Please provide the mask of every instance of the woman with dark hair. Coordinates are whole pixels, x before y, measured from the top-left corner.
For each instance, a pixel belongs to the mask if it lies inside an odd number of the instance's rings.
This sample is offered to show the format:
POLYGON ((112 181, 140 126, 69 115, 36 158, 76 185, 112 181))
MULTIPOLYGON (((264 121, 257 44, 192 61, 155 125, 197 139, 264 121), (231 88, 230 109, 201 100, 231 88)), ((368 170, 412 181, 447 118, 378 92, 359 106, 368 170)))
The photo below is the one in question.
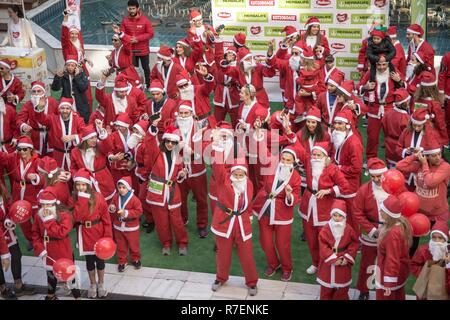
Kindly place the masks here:
POLYGON ((10 19, 8 23, 8 29, 6 37, 0 45, 1 47, 6 46, 18 47, 25 48, 36 48, 36 38, 31 26, 30 22, 25 18, 23 13, 21 9, 18 5, 13 5, 8 7, 8 14, 10 19))
POLYGON ((71 173, 60 168, 58 168, 57 161, 51 157, 47 156, 39 159, 38 163, 37 170, 41 176, 41 179, 43 179, 45 188, 54 192, 57 197, 58 202, 59 201, 64 205, 68 207, 71 206, 69 202, 70 198, 69 184, 68 183, 71 177, 71 173))
POLYGON ((330 50, 329 46, 328 41, 325 35, 320 32, 320 23, 319 19, 315 17, 310 17, 305 25, 306 32, 302 35, 300 41, 302 41, 305 48, 310 47, 314 51, 315 59, 321 60, 325 57, 330 54, 330 50))
POLYGON ((196 63, 203 59, 202 57, 203 53, 203 48, 200 42, 192 42, 185 38, 177 41, 174 52, 173 62, 177 63, 183 67, 187 72, 193 84, 202 84, 197 77, 195 71, 196 63))
POLYGON ((413 73, 411 77, 410 78, 406 78, 408 92, 412 95, 414 95, 416 91, 420 84, 420 77, 423 72, 432 70, 431 69, 431 67, 426 64, 423 59, 422 53, 418 52, 420 53, 414 53, 411 57, 411 61, 408 63, 414 66, 413 73))

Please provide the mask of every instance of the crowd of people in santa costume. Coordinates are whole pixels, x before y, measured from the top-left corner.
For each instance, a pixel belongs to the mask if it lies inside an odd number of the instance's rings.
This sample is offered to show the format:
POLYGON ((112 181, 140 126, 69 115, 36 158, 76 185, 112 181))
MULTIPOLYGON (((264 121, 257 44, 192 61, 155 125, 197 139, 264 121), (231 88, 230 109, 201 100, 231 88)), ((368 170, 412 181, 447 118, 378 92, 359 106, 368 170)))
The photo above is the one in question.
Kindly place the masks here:
MULTIPOLYGON (((300 30, 293 26, 284 27, 285 39, 276 46, 272 40, 265 56, 256 56, 246 45, 246 35, 239 33, 234 36, 234 45, 225 47, 220 31, 204 24, 200 12, 192 9, 186 37, 177 41, 175 49, 163 44, 157 53, 157 63, 150 69, 148 59, 148 42, 154 34, 150 21, 140 12, 138 1, 129 0, 127 15, 120 26, 113 25, 113 49, 103 62, 86 60, 81 30, 69 24, 66 12, 60 35, 66 67, 55 75, 51 88, 62 93, 59 101, 51 97, 44 82, 33 81, 28 102, 21 82, 14 74, 12 60, 0 60, 0 165, 10 186, 3 181, 0 185, 0 289, 2 297, 9 298, 34 293, 33 289, 21 281, 21 255, 16 230, 19 226, 29 246, 42 261, 47 271, 49 300, 54 300, 57 280, 51 268, 57 258, 74 259, 69 234, 75 229, 78 254, 85 257, 90 283, 88 298, 105 297, 108 292, 104 279, 105 261, 96 256, 95 245, 100 238, 111 237, 117 244, 118 272, 124 272, 130 262, 135 269, 141 268, 140 231, 140 218, 146 232, 156 232, 163 255, 171 255, 175 243, 180 259, 189 259, 189 240, 186 225, 189 215, 188 195, 192 192, 196 207, 196 222, 199 238, 207 238, 210 229, 215 240, 216 278, 211 290, 216 291, 228 280, 233 248, 236 248, 250 295, 257 295, 259 271, 267 277, 289 282, 294 272, 316 275, 321 299, 347 299, 357 254, 361 255, 357 286, 360 300, 368 300, 370 289, 376 289, 376 299, 405 299, 405 283, 410 274, 418 277, 423 267, 444 262, 447 266, 444 286, 450 293, 450 260, 447 247, 449 211, 447 197, 450 166, 443 157, 450 131, 450 52, 444 56, 438 74, 434 68, 434 50, 424 38, 424 30, 416 23, 407 28, 408 50, 407 55, 398 41, 395 28, 374 24, 367 39, 363 39, 357 66, 362 79, 356 84, 337 68, 326 36, 321 32, 320 21, 313 16, 300 30), (420 200, 419 212, 426 215, 431 225, 430 242, 418 248, 419 237, 413 237, 411 226, 402 214, 402 205, 397 197, 383 189, 382 176, 390 168, 397 168, 405 177, 404 189, 415 193, 420 200), (291 239, 301 239, 292 229, 294 217, 301 220, 310 256, 312 263, 306 270, 293 270, 291 239), (285 108, 272 111, 263 80, 277 75, 285 108), (9 217, 11 204, 19 200, 29 201, 33 211, 32 219, 16 226, 9 217), (259 243, 266 257, 266 266, 256 266, 253 254, 252 231, 259 227, 259 243), (94 64, 106 65, 93 97, 90 90, 89 69, 94 64), (367 144, 365 148, 358 124, 367 120, 367 144), (15 286, 7 287, 4 274, 10 265, 15 286), (112 92, 105 89, 107 78, 116 75, 112 92), (135 68, 140 61, 146 75, 143 82, 135 68), (378 159, 379 148, 385 148, 385 159, 378 159), (371 179, 362 185, 363 172, 371 179), (211 167, 211 175, 207 179, 206 167, 211 167), (385 140, 378 141, 382 130, 385 140), (93 110, 93 98, 99 105, 93 110)), ((80 298, 80 289, 69 283, 73 297, 80 298)))

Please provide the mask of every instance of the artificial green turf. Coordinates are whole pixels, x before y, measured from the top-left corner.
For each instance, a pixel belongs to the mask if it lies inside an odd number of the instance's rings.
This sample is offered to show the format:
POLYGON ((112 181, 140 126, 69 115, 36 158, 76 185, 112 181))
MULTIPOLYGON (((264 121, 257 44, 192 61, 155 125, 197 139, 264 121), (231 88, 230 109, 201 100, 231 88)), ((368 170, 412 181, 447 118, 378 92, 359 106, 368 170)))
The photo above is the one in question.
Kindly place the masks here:
MULTIPOLYGON (((173 269, 200 272, 215 273, 215 253, 213 252, 214 240, 214 236, 211 232, 206 239, 200 239, 197 235, 195 203, 190 195, 189 200, 189 222, 187 226, 189 237, 189 250, 187 256, 178 256, 177 248, 174 241, 171 256, 162 256, 161 251, 161 246, 155 232, 148 234, 141 228, 140 243, 141 245, 142 265, 148 267, 173 269)), ((305 270, 311 265, 311 260, 306 242, 301 241, 302 227, 301 219, 295 208, 291 245, 292 243, 293 274, 291 281, 316 284, 316 276, 307 274, 305 270)), ((261 278, 266 278, 263 274, 266 267, 266 263, 264 254, 259 243, 259 233, 257 220, 253 218, 253 252, 259 274, 261 278)), ((237 255, 233 252, 233 257, 230 274, 242 276, 243 274, 237 255)), ((356 284, 359 268, 360 254, 358 254, 353 270, 353 279, 352 288, 356 284)), ((26 242, 19 228, 18 234, 22 251, 25 255, 33 255, 26 250, 26 242)), ((413 294, 411 289, 414 283, 414 279, 411 275, 406 287, 407 294, 413 294)), ((271 108, 272 112, 282 108, 282 103, 271 103, 271 108)), ((360 123, 359 128, 364 140, 364 145, 366 145, 366 128, 363 128, 360 123)), ((378 156, 384 160, 384 150, 380 143, 378 156)), ((270 279, 279 280, 281 273, 279 272, 270 279)), ((362 173, 363 182, 369 181, 369 177, 362 173)), ((75 231, 70 234, 75 247, 75 231)), ((59 93, 52 92, 53 97, 59 99, 59 93)), ((423 237, 421 243, 427 243, 428 237, 423 237)), ((74 249, 76 259, 84 259, 79 257, 76 249, 74 249)), ((210 174, 210 169, 208 166, 207 170, 208 178, 210 174)), ((109 262, 116 263, 115 257, 109 262)), ((446 150, 446 157, 450 155, 446 150)), ((383 138, 381 134, 380 141, 381 143, 383 138)), ((96 97, 94 91, 92 96, 96 97)))

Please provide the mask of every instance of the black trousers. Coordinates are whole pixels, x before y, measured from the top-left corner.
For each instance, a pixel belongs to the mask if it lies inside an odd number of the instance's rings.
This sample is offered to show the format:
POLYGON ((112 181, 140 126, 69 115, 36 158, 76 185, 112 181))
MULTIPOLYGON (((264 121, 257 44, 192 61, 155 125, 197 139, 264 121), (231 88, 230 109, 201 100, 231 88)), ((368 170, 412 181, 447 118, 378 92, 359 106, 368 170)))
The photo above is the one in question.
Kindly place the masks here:
POLYGON ((86 263, 86 267, 87 271, 92 271, 96 269, 99 270, 104 270, 105 268, 105 264, 104 260, 100 259, 95 255, 86 255, 85 257, 86 263))
POLYGON ((132 60, 133 64, 137 69, 139 66, 139 60, 141 63, 141 65, 144 71, 145 83, 147 88, 151 87, 150 86, 150 72, 149 59, 149 55, 139 56, 137 56, 133 55, 132 60))
MULTIPOLYGON (((47 271, 47 277, 48 289, 47 291, 49 295, 54 295, 56 291, 56 288, 58 280, 57 279, 52 271, 47 271)), ((71 289, 72 296, 75 298, 79 298, 81 295, 81 293, 79 289, 71 289)), ((73 285, 75 283, 75 279, 73 279, 72 282, 73 285)))
MULTIPOLYGON (((11 269, 13 277, 14 280, 18 280, 21 279, 22 268, 21 261, 22 254, 18 243, 16 243, 16 244, 9 247, 9 251, 11 255, 11 269)), ((0 285, 4 285, 6 282, 4 274, 3 268, 0 267, 0 285)))

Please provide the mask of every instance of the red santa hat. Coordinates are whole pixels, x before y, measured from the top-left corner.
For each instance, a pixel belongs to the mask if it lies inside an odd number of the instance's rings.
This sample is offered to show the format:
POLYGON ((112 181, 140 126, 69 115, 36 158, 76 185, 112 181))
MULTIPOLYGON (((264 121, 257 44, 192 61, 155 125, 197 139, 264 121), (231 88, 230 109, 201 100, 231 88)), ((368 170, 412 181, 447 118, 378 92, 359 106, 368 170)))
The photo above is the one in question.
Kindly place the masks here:
POLYGON ((418 34, 421 38, 424 34, 424 31, 422 27, 418 24, 412 24, 407 28, 407 32, 413 33, 414 34, 418 34))
POLYGON ((74 101, 73 98, 69 98, 63 97, 61 99, 58 107, 67 106, 68 106, 72 109, 74 101))
POLYGON ((432 228, 430 235, 430 237, 431 237, 433 233, 437 233, 441 235, 447 241, 448 241, 449 229, 446 221, 436 221, 432 228))
POLYGON ((167 140, 179 142, 180 140, 179 130, 174 126, 173 125, 169 125, 165 130, 165 131, 162 137, 163 140, 167 140))
POLYGON ((127 113, 123 112, 120 112, 116 117, 116 119, 114 123, 114 125, 118 126, 125 127, 129 128, 132 122, 130 118, 127 113))
POLYGON ((244 171, 247 175, 248 171, 247 166, 243 164, 236 164, 232 166, 230 170, 231 174, 234 171, 239 169, 244 171))
POLYGON ((238 55, 238 60, 241 61, 242 61, 248 58, 253 56, 253 55, 250 51, 250 50, 246 48, 243 48, 239 50, 238 55))
POLYGON ((37 169, 40 173, 47 174, 48 178, 52 179, 54 175, 58 170, 59 169, 56 160, 48 156, 42 157, 44 158, 39 159, 37 169))
POLYGON ((183 39, 178 40, 176 43, 181 45, 185 47, 190 47, 189 40, 187 38, 183 38, 183 39))
POLYGON ((433 86, 437 85, 437 79, 434 73, 427 71, 423 71, 420 75, 419 77, 421 86, 433 86))
POLYGON ((179 87, 185 85, 185 84, 190 82, 190 80, 182 74, 181 73, 176 75, 176 83, 177 87, 179 87))
POLYGON ((78 64, 78 59, 77 55, 68 55, 66 61, 65 59, 65 64, 73 63, 78 64))
POLYGON ((340 91, 346 95, 346 96, 350 98, 354 89, 354 81, 352 80, 345 80, 347 81, 343 81, 338 87, 339 91, 340 91))
POLYGON ((293 155, 295 162, 297 162, 298 161, 297 152, 295 148, 296 147, 290 146, 288 147, 286 147, 282 149, 281 153, 291 153, 289 154, 293 155))
POLYGON ((37 89, 37 88, 41 89, 45 92, 46 91, 44 82, 40 81, 33 81, 31 84, 31 90, 37 89))
POLYGON ((382 38, 380 39, 384 39, 386 37, 386 33, 380 30, 376 29, 375 29, 371 31, 370 35, 372 36, 376 36, 382 38))
POLYGON ((162 59, 166 60, 170 60, 172 59, 173 49, 169 47, 166 45, 162 45, 157 53, 157 56, 162 59))
POLYGON ((394 93, 394 99, 395 97, 394 105, 397 106, 401 105, 404 103, 409 102, 411 97, 406 89, 402 88, 398 88, 394 93))
POLYGON ((2 65, 10 70, 12 69, 12 60, 8 59, 9 58, 5 58, 0 60, 0 65, 2 65))
POLYGON ((311 151, 314 150, 318 150, 325 154, 327 156, 329 155, 330 145, 328 141, 323 141, 319 142, 315 142, 313 147, 312 147, 311 151))
POLYGON ((191 22, 198 21, 203 19, 202 16, 200 12, 196 10, 192 10, 190 13, 190 20, 191 22))
POLYGON ((310 26, 316 25, 319 25, 320 27, 320 22, 318 18, 316 17, 310 17, 307 21, 304 27, 306 31, 310 26))
POLYGON ((131 176, 125 176, 123 177, 117 181, 117 187, 120 184, 124 185, 127 189, 129 191, 133 190, 132 187, 132 180, 131 176))
POLYGON ((297 31, 296 27, 292 26, 285 26, 282 31, 282 32, 286 33, 286 37, 288 38, 293 37, 298 35, 298 31, 297 31))
POLYGON ((393 218, 397 219, 401 217, 401 213, 402 207, 400 200, 395 196, 393 195, 389 195, 380 205, 380 209, 388 215, 393 218))
POLYGON ((367 166, 369 174, 375 175, 379 175, 387 171, 387 168, 385 164, 381 159, 374 157, 375 158, 370 158, 367 162, 367 166))
POLYGON ((237 48, 234 46, 229 46, 224 53, 226 54, 229 53, 233 53, 236 57, 237 53, 237 48))
POLYGON ((193 112, 192 103, 191 101, 183 100, 181 100, 178 105, 178 110, 187 110, 193 112))
POLYGON ((233 38, 234 42, 240 46, 244 46, 246 43, 246 35, 243 33, 238 33, 236 34, 235 34, 233 38))
POLYGON ((46 188, 38 194, 38 202, 41 204, 59 204, 59 202, 55 194, 51 189, 47 188, 46 188))
POLYGON ((69 32, 74 32, 79 33, 80 31, 80 29, 75 25, 71 25, 69 28, 69 32))
POLYGON ((353 119, 353 116, 350 110, 346 109, 339 111, 334 119, 335 122, 338 121, 346 123, 346 128, 350 130, 353 119))
POLYGON ((233 128, 231 124, 226 121, 221 121, 217 123, 217 127, 219 128, 221 133, 224 133, 230 136, 233 136, 233 128))
POLYGON ((29 148, 34 149, 34 146, 32 141, 30 137, 26 136, 21 136, 18 140, 17 144, 17 148, 29 148))
POLYGON ((333 200, 333 201, 330 213, 330 216, 336 213, 344 217, 345 219, 347 216, 347 212, 346 214, 347 208, 347 206, 345 200, 339 199, 338 199, 333 200))
POLYGON ((430 155, 434 154, 439 153, 443 150, 441 150, 441 145, 434 137, 434 135, 427 135, 429 136, 425 137, 424 136, 425 140, 422 144, 423 150, 423 154, 426 155, 430 155))
POLYGON ((293 45, 292 49, 296 49, 300 51, 301 52, 303 52, 305 50, 305 46, 303 42, 302 41, 298 41, 293 45))
POLYGON ((138 130, 140 134, 145 135, 147 130, 148 130, 150 124, 149 121, 145 120, 139 120, 135 125, 134 123, 133 128, 136 128, 138 130))
POLYGON ((396 26, 390 26, 387 31, 387 33, 391 38, 396 37, 397 37, 397 30, 396 26))
POLYGON ((321 122, 321 110, 314 106, 309 109, 307 114, 306 116, 306 120, 314 120, 320 122, 321 122))
POLYGON ((161 82, 160 80, 156 79, 151 81, 151 85, 149 89, 150 92, 159 92, 163 93, 164 91, 164 86, 161 82))
POLYGON ((340 86, 344 80, 344 75, 340 72, 335 72, 331 74, 327 81, 327 83, 328 83, 334 86, 339 87, 341 87, 340 86))
POLYGON ((303 59, 314 60, 315 56, 314 58, 314 53, 313 49, 309 48, 311 47, 307 47, 302 51, 301 56, 303 59))
POLYGON ((430 116, 428 113, 427 109, 423 108, 418 108, 420 109, 415 110, 411 116, 411 120, 412 124, 418 125, 422 125, 426 123, 430 118, 430 116))
POLYGON ((85 168, 81 168, 83 169, 80 169, 74 174, 73 179, 74 183, 79 182, 84 183, 92 187, 93 181, 93 177, 92 177, 90 172, 85 168))
POLYGON ((85 141, 93 137, 96 137, 97 135, 97 133, 93 125, 88 125, 83 128, 81 136, 81 141, 85 141))

